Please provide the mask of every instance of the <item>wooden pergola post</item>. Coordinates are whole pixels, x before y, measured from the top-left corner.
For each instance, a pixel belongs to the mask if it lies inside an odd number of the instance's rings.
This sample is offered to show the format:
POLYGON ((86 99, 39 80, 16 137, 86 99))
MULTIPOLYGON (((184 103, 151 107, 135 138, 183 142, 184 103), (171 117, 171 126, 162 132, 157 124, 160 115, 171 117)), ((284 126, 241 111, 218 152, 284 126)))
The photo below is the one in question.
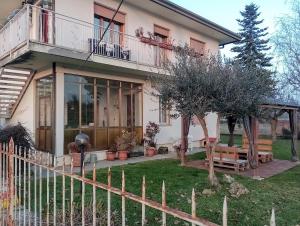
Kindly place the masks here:
POLYGON ((253 139, 254 147, 254 157, 256 165, 258 166, 259 162, 258 158, 258 154, 257 143, 259 131, 259 123, 257 118, 256 117, 252 117, 251 123, 253 139))
POLYGON ((299 159, 297 151, 297 111, 296 109, 292 109, 288 111, 289 115, 290 124, 291 136, 291 152, 292 156, 291 160, 294 161, 298 161, 299 159))

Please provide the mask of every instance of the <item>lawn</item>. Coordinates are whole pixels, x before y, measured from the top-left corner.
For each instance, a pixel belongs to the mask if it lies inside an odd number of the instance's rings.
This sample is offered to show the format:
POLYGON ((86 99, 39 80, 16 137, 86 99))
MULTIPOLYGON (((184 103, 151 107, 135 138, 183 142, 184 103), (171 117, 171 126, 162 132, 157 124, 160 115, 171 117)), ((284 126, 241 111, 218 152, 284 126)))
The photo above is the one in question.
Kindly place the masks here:
MULTIPOLYGON (((195 188, 197 203, 197 215, 207 219, 215 223, 221 224, 222 218, 222 203, 225 195, 229 197, 228 202, 228 209, 229 225, 251 225, 255 226, 262 225, 268 225, 272 207, 274 207, 276 212, 276 221, 277 225, 295 225, 300 224, 300 166, 294 168, 279 175, 260 181, 250 179, 238 176, 234 176, 235 179, 249 189, 250 193, 239 198, 230 197, 228 189, 229 185, 223 182, 221 187, 214 195, 208 196, 202 195, 203 189, 208 188, 206 171, 178 166, 180 161, 168 159, 152 161, 136 164, 132 164, 120 167, 114 167, 112 170, 112 185, 119 188, 121 187, 121 173, 124 169, 126 176, 126 190, 135 194, 141 195, 141 188, 142 176, 145 175, 147 186, 147 197, 160 202, 161 200, 161 183, 165 180, 167 193, 167 205, 187 212, 191 212, 191 207, 190 200, 192 188, 195 188)), ((140 225, 141 213, 141 206, 132 202, 126 202, 127 218, 127 223, 129 226, 140 225)), ((288 140, 278 140, 274 145, 275 158, 289 159, 288 155, 290 146, 288 140)), ((148 221, 148 225, 161 225, 161 213, 147 208, 146 214, 148 221)), ((120 215, 121 209, 120 197, 113 196, 112 208, 120 215)), ((97 180, 106 183, 107 169, 102 169, 97 171, 97 180)), ((106 202, 106 193, 102 191, 97 192, 98 201, 106 202)), ((181 222, 168 217, 168 225, 186 225, 181 222)), ((205 158, 202 152, 188 157, 191 159, 205 158)), ((86 200, 90 199, 92 188, 88 186, 86 188, 86 200)), ((57 187, 61 188, 61 178, 57 177, 57 187)), ((56 189, 60 192, 56 195, 58 204, 61 196, 60 189, 56 189)), ((78 191, 80 184, 75 184, 75 190, 78 191)), ((222 182, 222 174, 217 174, 217 175, 222 182)), ((228 138, 224 136, 222 137, 223 143, 228 138)), ((80 202, 80 197, 76 197, 76 201, 80 202)), ((69 196, 69 189, 67 189, 67 196, 69 196)), ((67 181, 67 187, 69 187, 69 181, 67 181)), ((89 173, 88 177, 92 177, 89 173)))

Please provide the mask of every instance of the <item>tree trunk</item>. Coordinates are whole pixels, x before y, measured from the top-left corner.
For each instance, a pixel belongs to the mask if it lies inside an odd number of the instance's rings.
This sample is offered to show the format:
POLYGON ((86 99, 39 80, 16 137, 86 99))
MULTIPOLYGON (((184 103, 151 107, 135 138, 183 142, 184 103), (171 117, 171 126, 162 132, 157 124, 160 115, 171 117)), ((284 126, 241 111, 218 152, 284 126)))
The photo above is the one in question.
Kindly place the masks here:
POLYGON ((272 118, 271 123, 271 128, 272 140, 275 141, 277 140, 277 136, 276 131, 278 119, 276 118, 272 118))
POLYGON ((209 174, 208 179, 211 186, 218 186, 219 184, 217 177, 215 176, 214 167, 213 157, 215 149, 215 143, 211 145, 209 139, 208 131, 206 123, 204 118, 200 116, 197 116, 204 133, 205 138, 206 142, 206 154, 209 160, 209 174))
POLYGON ((186 158, 185 151, 182 149, 181 148, 180 154, 181 166, 185 166, 186 164, 186 158))
POLYGON ((228 146, 231 147, 234 145, 234 131, 237 120, 236 118, 232 116, 228 116, 227 118, 227 122, 229 133, 229 135, 228 146))

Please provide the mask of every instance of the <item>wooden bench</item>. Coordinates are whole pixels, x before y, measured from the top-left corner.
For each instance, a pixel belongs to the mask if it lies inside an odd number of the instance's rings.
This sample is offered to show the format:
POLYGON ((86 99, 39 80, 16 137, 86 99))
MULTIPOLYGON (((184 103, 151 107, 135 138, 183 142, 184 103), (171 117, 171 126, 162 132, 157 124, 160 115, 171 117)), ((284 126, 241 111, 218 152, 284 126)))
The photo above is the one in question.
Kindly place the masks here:
MULTIPOLYGON (((216 145, 215 152, 213 158, 214 162, 214 166, 218 167, 234 169, 236 171, 242 170, 243 172, 246 168, 250 168, 248 166, 248 160, 239 159, 238 149, 237 147, 217 146, 216 145)), ((207 156, 206 162, 207 166, 209 163, 209 159, 207 156)))
MULTIPOLYGON (((272 145, 272 140, 266 139, 258 139, 257 142, 256 149, 258 152, 258 159, 263 163, 268 162, 273 160, 272 145)), ((249 142, 247 138, 243 138, 243 143, 242 148, 245 150, 249 150, 249 142)))

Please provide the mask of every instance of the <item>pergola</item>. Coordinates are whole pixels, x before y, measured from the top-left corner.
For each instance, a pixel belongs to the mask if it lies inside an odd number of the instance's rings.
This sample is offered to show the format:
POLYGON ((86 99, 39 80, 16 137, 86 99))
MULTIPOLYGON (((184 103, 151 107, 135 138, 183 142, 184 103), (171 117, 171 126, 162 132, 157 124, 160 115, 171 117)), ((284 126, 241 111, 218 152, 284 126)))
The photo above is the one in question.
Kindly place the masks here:
MULTIPOLYGON (((282 111, 283 112, 287 112, 289 116, 290 127, 291 133, 291 160, 294 161, 298 161, 299 157, 297 151, 297 112, 299 111, 300 107, 299 105, 285 103, 281 103, 277 102, 275 103, 270 103, 261 105, 261 108, 265 109, 278 110, 282 111)), ((251 143, 253 148, 254 152, 251 153, 254 155, 251 159, 255 162, 257 163, 258 161, 257 152, 254 147, 255 147, 257 142, 259 129, 258 118, 250 117, 246 117, 244 123, 245 131, 249 139, 249 143, 251 143)))

